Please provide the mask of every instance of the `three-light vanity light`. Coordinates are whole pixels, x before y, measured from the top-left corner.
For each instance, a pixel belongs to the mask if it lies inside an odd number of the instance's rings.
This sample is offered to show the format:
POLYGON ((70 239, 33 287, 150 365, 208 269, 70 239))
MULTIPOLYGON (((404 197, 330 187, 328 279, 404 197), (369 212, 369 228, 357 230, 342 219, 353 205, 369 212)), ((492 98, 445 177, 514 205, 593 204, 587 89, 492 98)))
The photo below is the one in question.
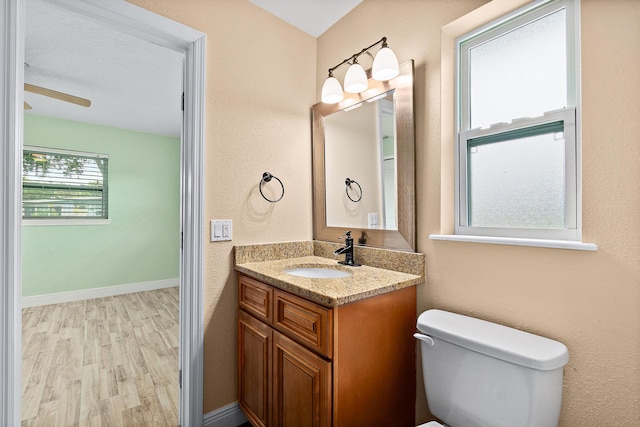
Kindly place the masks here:
POLYGON ((379 41, 351 56, 328 70, 328 77, 322 86, 321 99, 323 103, 332 104, 336 104, 344 99, 344 94, 343 89, 338 79, 333 76, 333 71, 345 63, 351 64, 345 75, 344 82, 344 91, 350 93, 361 93, 368 89, 368 79, 365 70, 358 62, 358 57, 366 52, 373 57, 368 51, 381 43, 381 47, 374 57, 371 73, 372 78, 379 81, 386 81, 395 78, 399 73, 399 65, 397 57, 394 53, 388 46, 386 37, 382 37, 379 41))

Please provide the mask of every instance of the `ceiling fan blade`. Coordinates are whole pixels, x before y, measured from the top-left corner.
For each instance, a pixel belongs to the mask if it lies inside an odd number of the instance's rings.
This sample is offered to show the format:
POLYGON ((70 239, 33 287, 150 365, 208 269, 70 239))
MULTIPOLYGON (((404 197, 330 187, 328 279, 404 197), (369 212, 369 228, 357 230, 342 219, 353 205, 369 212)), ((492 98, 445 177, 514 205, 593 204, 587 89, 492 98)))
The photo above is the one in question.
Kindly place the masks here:
POLYGON ((60 92, 42 87, 24 83, 24 90, 30 92, 53 98, 85 107, 89 107, 91 105, 91 101, 87 99, 60 92))
POLYGON ((26 102, 24 102, 24 109, 26 110, 30 110, 33 108, 26 102))

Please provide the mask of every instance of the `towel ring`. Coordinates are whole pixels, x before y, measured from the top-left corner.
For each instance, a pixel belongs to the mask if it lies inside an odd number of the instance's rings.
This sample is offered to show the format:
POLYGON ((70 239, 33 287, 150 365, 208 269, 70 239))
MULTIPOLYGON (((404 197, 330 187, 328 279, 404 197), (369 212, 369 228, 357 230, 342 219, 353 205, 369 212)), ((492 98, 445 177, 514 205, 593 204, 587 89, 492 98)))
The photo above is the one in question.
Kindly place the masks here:
POLYGON ((363 195, 362 189, 359 183, 347 177, 345 180, 346 187, 345 190, 347 197, 352 201, 357 203, 358 202, 362 199, 362 195, 363 195), (358 186, 359 192, 359 196, 356 201, 351 197, 349 193, 349 189, 351 186, 351 184, 354 184, 358 186))
POLYGON ((272 203, 275 203, 279 201, 283 198, 284 194, 284 186, 281 180, 275 176, 268 172, 264 172, 262 176, 262 178, 259 184, 259 189, 260 193, 264 199, 272 203), (264 194, 262 190, 262 186, 265 182, 269 183, 272 179, 272 178, 278 181, 279 182, 282 189, 282 193, 279 198, 278 198, 274 200, 267 198, 264 194))

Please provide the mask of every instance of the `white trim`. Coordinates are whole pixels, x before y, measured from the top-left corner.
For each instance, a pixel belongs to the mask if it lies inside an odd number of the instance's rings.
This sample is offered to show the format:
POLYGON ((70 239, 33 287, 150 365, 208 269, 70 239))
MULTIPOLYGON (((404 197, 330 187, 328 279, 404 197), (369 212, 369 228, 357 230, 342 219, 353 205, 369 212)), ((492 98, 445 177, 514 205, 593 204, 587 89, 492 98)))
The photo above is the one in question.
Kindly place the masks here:
POLYGON ((81 15, 85 18, 103 24, 108 24, 112 29, 126 33, 130 35, 179 52, 185 52, 193 42, 204 37, 203 33, 145 9, 122 0, 111 0, 107 1, 101 0, 47 0, 48 2, 81 15))
POLYGON ((457 235, 475 235, 516 238, 551 240, 562 240, 581 241, 581 231, 578 227, 577 217, 579 209, 575 191, 578 187, 577 167, 578 159, 576 153, 576 108, 566 108, 550 112, 546 112, 543 116, 523 119, 493 126, 489 128, 461 131, 458 137, 458 166, 459 173, 458 182, 467 183, 458 188, 459 209, 456 220, 455 231, 457 235), (469 171, 468 145, 470 140, 488 137, 495 135, 508 134, 513 131, 532 129, 558 122, 562 122, 564 130, 564 173, 565 227, 556 229, 503 227, 495 226, 478 227, 468 224, 469 220, 468 191, 470 191, 468 175, 469 171))
POLYGON ((538 0, 509 13, 456 38, 455 45, 455 110, 454 125, 455 129, 454 160, 454 231, 456 235, 481 236, 512 239, 519 241, 541 241, 568 240, 575 244, 581 245, 582 233, 582 198, 580 109, 579 44, 580 39, 579 24, 579 0, 538 0), (495 227, 469 227, 467 141, 472 136, 485 135, 534 126, 538 122, 542 123, 553 120, 556 116, 564 122, 565 130, 565 228, 557 229, 495 227), (569 107, 545 113, 538 118, 514 119, 511 123, 492 125, 488 128, 469 129, 469 88, 468 53, 470 49, 489 40, 542 17, 556 12, 564 8, 566 12, 567 68, 567 100, 569 107))
POLYGON ((428 239, 434 240, 464 242, 479 243, 507 245, 524 246, 563 249, 589 251, 597 251, 598 247, 597 244, 572 241, 514 238, 464 235, 449 235, 431 234, 428 239))
MULTIPOLYGON (((122 0, 46 0, 102 24, 165 47, 185 53, 184 89, 185 105, 181 143, 181 222, 184 248, 181 255, 180 292, 180 363, 183 381, 180 393, 180 425, 184 427, 203 425, 203 342, 204 338, 203 309, 203 184, 205 53, 206 36, 200 32, 122 0)), ((25 0, 5 0, 0 5, 0 238, 0 379, 0 426, 20 425, 21 367, 21 312, 20 308, 21 278, 21 164, 23 137, 23 83, 25 0)))
POLYGON ((181 145, 181 196, 182 252, 180 299, 181 303, 180 322, 181 326, 180 343, 180 363, 182 375, 182 386, 180 396, 180 423, 181 427, 201 426, 203 418, 203 399, 204 297, 204 271, 203 242, 205 234, 204 225, 204 170, 205 64, 206 38, 203 33, 201 37, 191 43, 185 55, 184 78, 184 91, 185 95, 182 140, 188 142, 181 145))
MULTIPOLYGON (((489 32, 495 28, 502 25, 509 30, 514 29, 518 25, 509 27, 508 22, 546 4, 555 1, 553 0, 536 0, 522 6, 515 10, 497 17, 497 18, 460 36, 456 38, 456 43, 459 44, 466 42, 466 41, 475 37, 479 34, 489 32)), ((565 0, 555 0, 558 1, 567 1, 565 0)))
POLYGON ((108 159, 110 155, 102 153, 96 153, 80 151, 64 149, 36 146, 24 145, 22 150, 37 151, 42 151, 47 153, 51 153, 67 155, 71 155, 85 157, 100 158, 104 158, 108 159))
POLYGON ((21 415, 21 311, 20 304, 21 262, 21 167, 23 131, 23 95, 24 23, 25 7, 24 0, 8 0, 0 3, 0 379, 0 425, 7 426, 20 425, 21 415))
MULTIPOLYGON (((477 46, 495 37, 497 31, 499 36, 515 29, 522 25, 521 17, 527 15, 527 22, 531 22, 544 16, 563 8, 567 11, 567 22, 572 24, 574 17, 572 10, 573 0, 536 0, 513 11, 499 17, 456 38, 456 99, 459 104, 456 109, 456 135, 460 130, 470 130, 469 116, 470 110, 468 87, 469 81, 465 79, 460 71, 468 69, 468 55, 469 47, 461 46, 471 40, 476 39, 472 46, 477 46)), ((570 66, 577 64, 573 59, 580 59, 568 57, 568 88, 571 93, 575 93, 574 89, 580 86, 571 87, 577 69, 570 66)), ((576 97, 570 95, 569 100, 577 102, 576 97)), ((567 42, 572 43, 568 33, 567 42)), ((573 103, 572 106, 578 106, 580 103, 573 103)), ((466 70, 464 75, 468 77, 466 70)), ((570 25, 566 25, 568 30, 570 25)))
POLYGON ((202 427, 236 427, 248 421, 247 419, 239 407, 238 402, 237 402, 224 406, 204 415, 202 427))
POLYGON ((22 297, 22 308, 32 307, 53 304, 107 297, 132 293, 155 290, 179 286, 179 277, 172 279, 168 279, 135 283, 102 287, 98 288, 78 290, 24 297, 22 297))

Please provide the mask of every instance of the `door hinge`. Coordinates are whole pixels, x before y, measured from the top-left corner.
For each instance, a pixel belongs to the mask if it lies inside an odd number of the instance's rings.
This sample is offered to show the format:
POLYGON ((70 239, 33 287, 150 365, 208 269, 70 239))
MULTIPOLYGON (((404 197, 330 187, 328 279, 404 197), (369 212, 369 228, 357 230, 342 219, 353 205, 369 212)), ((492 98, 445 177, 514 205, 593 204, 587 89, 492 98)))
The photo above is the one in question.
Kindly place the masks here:
POLYGON ((183 91, 182 95, 181 104, 181 110, 184 111, 185 107, 185 95, 183 91))
POLYGON ((183 249, 184 234, 185 233, 181 232, 180 239, 180 249, 183 249))
POLYGON ((179 373, 179 388, 182 388, 182 371, 180 368, 179 373))

